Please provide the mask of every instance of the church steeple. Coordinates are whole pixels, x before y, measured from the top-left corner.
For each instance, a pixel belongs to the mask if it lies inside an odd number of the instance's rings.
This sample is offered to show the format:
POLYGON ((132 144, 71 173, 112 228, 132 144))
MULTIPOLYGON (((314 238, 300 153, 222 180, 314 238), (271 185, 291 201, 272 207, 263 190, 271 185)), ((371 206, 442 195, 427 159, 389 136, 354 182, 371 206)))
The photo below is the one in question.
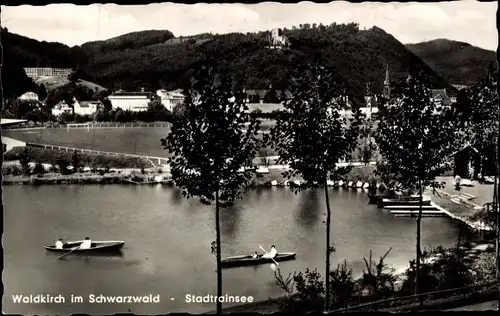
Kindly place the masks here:
POLYGON ((390 84, 389 69, 388 65, 386 65, 386 69, 384 83, 383 91, 383 95, 385 98, 389 98, 390 96, 390 84))

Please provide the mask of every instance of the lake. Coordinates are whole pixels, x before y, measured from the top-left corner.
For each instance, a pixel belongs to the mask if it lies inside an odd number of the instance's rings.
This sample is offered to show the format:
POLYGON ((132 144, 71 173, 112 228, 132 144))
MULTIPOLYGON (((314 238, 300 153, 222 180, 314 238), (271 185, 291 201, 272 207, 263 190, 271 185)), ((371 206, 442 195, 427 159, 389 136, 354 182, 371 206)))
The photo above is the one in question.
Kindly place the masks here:
MULTIPOLYGON (((187 312, 196 313, 214 310, 215 304, 185 303, 185 294, 203 295, 216 293, 215 257, 211 253, 211 242, 215 240, 214 207, 200 205, 196 200, 185 200, 178 190, 164 186, 129 186, 123 185, 95 186, 62 185, 58 186, 5 186, 3 191, 5 228, 3 238, 5 265, 3 275, 4 292, 2 312, 10 314, 68 314, 73 313, 106 314, 124 312, 139 314, 162 314, 170 312, 187 312), (122 257, 100 256, 68 256, 62 260, 57 260, 58 254, 45 252, 43 245, 52 243, 58 238, 69 240, 80 240, 87 236, 95 240, 126 240, 122 257), (117 295, 160 295, 160 303, 112 304, 92 304, 86 301, 90 294, 117 295), (11 296, 16 294, 40 294, 63 295, 68 299, 62 304, 32 304, 14 303, 11 296), (84 303, 69 303, 70 294, 84 296, 84 303)), ((283 275, 308 268, 318 268, 321 273, 324 269, 325 227, 323 223, 325 209, 323 191, 305 192, 295 195, 288 188, 272 188, 251 189, 233 208, 223 210, 221 214, 222 257, 260 251, 259 244, 268 249, 274 243, 280 252, 297 252, 297 259, 279 264, 283 275)), ((403 268, 415 256, 415 220, 408 218, 397 218, 369 203, 365 193, 343 189, 331 189, 332 223, 332 237, 336 250, 332 257, 332 266, 346 259, 357 275, 364 269, 363 259, 372 249, 375 261, 392 247, 386 263, 397 269, 403 268)), ((223 269, 223 292, 232 295, 253 296, 256 301, 284 294, 276 285, 269 264, 256 267, 223 269)), ((456 243, 459 224, 447 218, 424 218, 422 222, 422 246, 436 245, 450 246, 456 243)))

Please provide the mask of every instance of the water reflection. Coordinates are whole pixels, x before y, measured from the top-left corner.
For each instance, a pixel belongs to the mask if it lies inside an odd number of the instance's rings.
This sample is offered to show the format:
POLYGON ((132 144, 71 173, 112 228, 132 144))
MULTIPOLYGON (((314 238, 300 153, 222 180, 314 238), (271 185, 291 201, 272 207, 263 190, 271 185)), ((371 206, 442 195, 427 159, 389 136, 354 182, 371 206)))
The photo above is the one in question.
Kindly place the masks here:
POLYGON ((180 189, 173 187, 175 188, 170 189, 171 195, 171 200, 172 204, 179 205, 183 202, 181 201, 185 198, 182 196, 182 192, 180 189))
MULTIPOLYGON (((54 185, 37 187, 4 186, 5 222, 9 223, 2 238, 5 252, 4 286, 7 298, 16 293, 68 293, 85 296, 91 293, 102 293, 106 295, 141 295, 152 292, 162 294, 162 303, 130 307, 134 313, 147 315, 169 312, 184 312, 201 313, 213 309, 204 304, 186 304, 181 298, 163 303, 163 297, 182 297, 187 293, 215 293, 215 260, 210 251, 210 242, 215 239, 215 205, 202 206, 197 199, 184 199, 178 190, 165 186, 162 193, 152 186, 121 185, 99 186, 54 185), (68 240, 78 240, 88 235, 97 240, 119 239, 127 242, 123 257, 95 256, 82 257, 70 254, 63 260, 57 260, 57 256, 44 255, 43 244, 61 236, 68 240)), ((325 226, 321 224, 325 207, 323 190, 302 192, 296 195, 287 188, 265 188, 248 191, 233 207, 221 212, 222 250, 224 257, 260 251, 259 244, 268 250, 271 244, 276 244, 279 250, 297 252, 297 259, 280 266, 285 276, 290 272, 324 267, 325 249, 325 226)), ((332 243, 336 244, 337 251, 332 257, 333 266, 345 258, 359 271, 364 268, 363 258, 372 250, 376 259, 393 246, 387 263, 393 267, 407 266, 409 259, 414 258, 415 222, 408 218, 397 218, 367 203, 367 197, 347 190, 331 190, 330 200, 332 208, 332 243)), ((282 292, 275 284, 272 271, 268 265, 224 271, 224 292, 236 295, 251 295, 257 300, 280 296, 282 292)), ((15 304, 9 299, 4 299, 5 310, 10 314, 69 314, 83 312, 90 314, 102 314, 126 312, 125 305, 83 304, 53 305, 15 304)), ((422 226, 422 244, 442 245, 446 247, 456 243, 457 229, 454 221, 438 218, 424 218, 422 226)))
POLYGON ((307 230, 311 230, 314 228, 320 217, 322 208, 320 202, 317 190, 308 190, 300 195, 300 203, 299 201, 297 216, 295 216, 295 220, 297 224, 307 230))
MULTIPOLYGON (((122 258, 124 255, 122 251, 118 251, 114 252, 107 252, 88 254, 79 253, 75 252, 70 254, 61 260, 65 260, 75 258, 87 258, 85 259, 91 258, 89 259, 96 258, 122 258)), ((52 256, 56 259, 64 255, 64 253, 54 252, 47 251, 46 254, 48 256, 52 256)))
POLYGON ((256 197, 258 198, 262 198, 261 197, 265 191, 268 191, 268 188, 260 187, 256 187, 254 192, 256 197))
POLYGON ((237 232, 240 224, 240 217, 242 208, 239 204, 235 204, 231 206, 226 208, 221 208, 220 213, 220 222, 221 236, 224 238, 235 238, 237 232))

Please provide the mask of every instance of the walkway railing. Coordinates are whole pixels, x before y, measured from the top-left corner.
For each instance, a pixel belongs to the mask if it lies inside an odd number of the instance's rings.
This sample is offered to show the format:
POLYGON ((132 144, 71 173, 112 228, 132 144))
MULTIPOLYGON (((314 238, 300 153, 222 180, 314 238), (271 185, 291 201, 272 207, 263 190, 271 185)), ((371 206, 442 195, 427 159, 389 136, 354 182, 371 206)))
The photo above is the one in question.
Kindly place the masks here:
POLYGON ((151 123, 132 122, 128 123, 104 122, 89 122, 85 123, 76 123, 52 125, 38 126, 40 125, 34 126, 25 125, 21 126, 6 126, 1 129, 8 130, 23 130, 44 129, 48 128, 61 129, 67 129, 68 127, 71 129, 86 129, 88 125, 91 128, 164 128, 169 126, 169 123, 164 122, 162 123, 157 122, 151 123))
POLYGON ((69 152, 92 153, 92 154, 113 156, 130 157, 138 158, 143 159, 150 161, 154 165, 164 165, 168 164, 168 157, 160 157, 143 155, 129 154, 125 153, 113 152, 99 150, 85 149, 62 146, 46 144, 30 143, 26 143, 26 146, 29 147, 41 148, 59 150, 69 152))
POLYGON ((480 290, 488 290, 499 283, 495 281, 491 282, 464 287, 432 292, 423 293, 421 294, 402 297, 398 297, 389 299, 381 300, 364 304, 357 305, 331 311, 328 313, 333 313, 357 311, 361 311, 365 310, 376 311, 386 309, 408 307, 413 304, 420 304, 421 300, 424 306, 426 301, 430 301, 440 299, 449 298, 453 296, 463 295, 464 298, 471 294, 476 293, 480 290))
POLYGON ((100 122, 96 122, 94 123, 89 123, 91 128, 146 128, 161 128, 168 127, 170 123, 156 123, 158 122, 150 123, 143 123, 139 122, 133 123, 119 123, 105 122, 107 123, 100 122))

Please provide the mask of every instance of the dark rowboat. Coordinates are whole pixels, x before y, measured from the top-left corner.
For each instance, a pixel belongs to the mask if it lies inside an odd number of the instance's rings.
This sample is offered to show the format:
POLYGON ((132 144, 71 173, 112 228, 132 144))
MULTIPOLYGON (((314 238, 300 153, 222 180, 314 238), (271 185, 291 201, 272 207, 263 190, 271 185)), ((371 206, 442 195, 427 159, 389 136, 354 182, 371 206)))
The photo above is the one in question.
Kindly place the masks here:
POLYGON ((286 261, 295 259, 296 255, 295 253, 279 253, 274 257, 274 261, 268 258, 262 258, 262 255, 258 255, 258 258, 253 258, 252 255, 246 255, 236 256, 224 258, 221 262, 223 268, 246 266, 264 264, 276 262, 286 261))
POLYGON ((76 249, 83 241, 74 241, 65 243, 62 249, 55 248, 55 245, 45 245, 44 247, 47 251, 56 252, 66 253, 70 251, 74 250, 73 253, 82 253, 105 252, 109 252, 118 251, 122 248, 125 243, 124 241, 95 241, 91 243, 91 248, 87 249, 76 249))

